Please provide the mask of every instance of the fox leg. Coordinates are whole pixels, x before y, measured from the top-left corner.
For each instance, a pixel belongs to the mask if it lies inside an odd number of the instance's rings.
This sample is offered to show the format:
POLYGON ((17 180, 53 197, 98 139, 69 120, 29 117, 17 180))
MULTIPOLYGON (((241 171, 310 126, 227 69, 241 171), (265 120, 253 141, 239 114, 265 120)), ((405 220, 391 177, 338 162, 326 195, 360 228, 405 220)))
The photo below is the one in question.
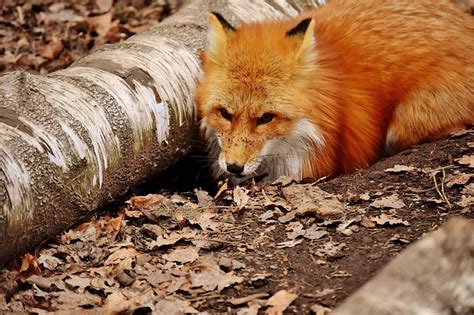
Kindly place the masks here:
POLYGON ((404 149, 412 145, 444 137, 455 131, 461 130, 468 125, 474 123, 474 86, 461 86, 458 92, 444 88, 439 90, 423 90, 415 92, 403 102, 396 107, 387 132, 386 141, 386 153, 391 154, 404 149))

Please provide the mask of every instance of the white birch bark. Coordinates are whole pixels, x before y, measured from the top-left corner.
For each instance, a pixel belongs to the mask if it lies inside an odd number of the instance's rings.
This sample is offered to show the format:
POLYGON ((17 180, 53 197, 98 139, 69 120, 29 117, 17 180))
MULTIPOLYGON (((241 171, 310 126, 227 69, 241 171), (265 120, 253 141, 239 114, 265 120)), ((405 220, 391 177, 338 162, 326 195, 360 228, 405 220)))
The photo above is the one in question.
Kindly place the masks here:
POLYGON ((339 307, 330 314, 338 315, 365 314, 369 315, 422 314, 437 314, 441 315, 460 314, 474 314, 474 222, 464 219, 456 218, 450 220, 444 227, 430 234, 417 242, 401 253, 372 279, 352 295, 339 307))
POLYGON ((44 76, 20 72, 9 73, 0 78, 0 265, 32 248, 47 238, 56 234, 151 175, 165 168, 189 151, 195 128, 193 104, 193 89, 199 77, 200 64, 196 53, 205 46, 208 11, 217 11, 237 25, 241 21, 252 21, 293 16, 306 7, 318 4, 318 0, 194 0, 155 28, 115 45, 107 45, 64 70, 44 76))

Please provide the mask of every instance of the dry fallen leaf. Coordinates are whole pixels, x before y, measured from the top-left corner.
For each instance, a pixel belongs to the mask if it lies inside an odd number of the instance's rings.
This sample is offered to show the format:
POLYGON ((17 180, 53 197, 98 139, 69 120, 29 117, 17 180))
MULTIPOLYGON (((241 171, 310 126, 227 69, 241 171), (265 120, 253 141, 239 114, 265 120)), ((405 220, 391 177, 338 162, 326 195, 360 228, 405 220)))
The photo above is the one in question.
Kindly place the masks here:
POLYGON ((104 314, 132 314, 135 309, 139 307, 141 303, 138 297, 129 296, 125 296, 124 294, 119 291, 117 291, 108 296, 105 301, 104 310, 104 314))
POLYGON ((97 42, 101 43, 105 42, 104 38, 108 35, 109 31, 118 25, 119 21, 115 20, 115 21, 112 20, 113 16, 112 12, 108 12, 104 14, 91 17, 88 18, 88 22, 92 30, 93 30, 98 34, 98 38, 97 42))
POLYGON ((305 231, 304 237, 311 240, 315 240, 320 239, 325 236, 329 233, 325 230, 319 227, 315 224, 312 225, 312 226, 305 231))
POLYGON ((69 9, 65 9, 59 11, 47 14, 43 17, 45 24, 60 23, 77 23, 85 21, 84 17, 79 15, 74 12, 74 10, 69 9))
POLYGON ((247 189, 242 188, 239 186, 238 186, 234 189, 233 194, 233 196, 235 204, 237 205, 238 209, 242 209, 246 207, 247 204, 250 199, 249 192, 247 189))
POLYGON ((322 257, 327 256, 333 258, 337 258, 345 256, 343 252, 347 247, 348 246, 344 243, 339 243, 332 241, 331 241, 324 243, 315 253, 317 256, 322 257))
POLYGON ((194 192, 197 198, 199 207, 202 208, 209 207, 213 207, 214 205, 214 198, 213 198, 210 196, 209 196, 208 192, 203 190, 197 189, 195 189, 194 192))
POLYGON ((160 298, 154 307, 152 314, 193 314, 200 313, 192 307, 189 301, 181 300, 176 297, 170 296, 165 298, 160 298))
POLYGON ((464 165, 465 165, 471 168, 474 168, 474 155, 463 155, 463 157, 454 160, 459 164, 464 165))
POLYGON ((296 210, 293 210, 284 215, 279 217, 278 220, 279 222, 284 223, 289 222, 296 218, 297 213, 296 210))
POLYGON ((162 195, 158 194, 149 194, 145 196, 136 196, 127 201, 128 204, 130 204, 131 208, 143 211, 144 210, 151 210, 162 207, 173 208, 174 204, 170 199, 162 195))
POLYGON ((124 211, 120 212, 118 216, 107 221, 107 225, 112 231, 112 232, 109 239, 109 243, 110 243, 114 242, 118 235, 123 224, 124 226, 125 224, 124 219, 125 215, 124 211))
POLYGON ((403 201, 397 196, 399 195, 395 193, 387 197, 385 197, 377 198, 375 201, 370 204, 370 207, 381 209, 384 208, 388 208, 399 209, 405 207, 405 205, 403 201))
POLYGON ((285 290, 281 290, 277 292, 267 301, 266 305, 268 306, 268 307, 266 311, 266 314, 277 315, 283 314, 283 313, 293 301, 297 298, 298 294, 291 293, 285 290))
POLYGON ((79 310, 90 305, 99 305, 102 303, 102 299, 99 295, 90 293, 86 291, 82 293, 77 293, 70 291, 61 291, 56 293, 56 299, 52 301, 51 306, 54 309, 58 311, 63 311, 62 314, 70 314, 74 311, 79 310))
POLYGON ((461 193, 464 194, 472 196, 474 196, 474 183, 471 183, 467 185, 462 189, 461 193))
POLYGON ((21 261, 21 265, 19 270, 21 279, 25 279, 27 278, 31 275, 37 275, 41 274, 41 269, 40 271, 38 260, 33 255, 29 254, 25 254, 22 258, 21 261))
POLYGON ((289 185, 294 182, 295 182, 295 179, 293 177, 287 176, 281 176, 275 180, 272 184, 273 185, 278 185, 284 187, 288 186, 289 185))
POLYGON ((98 13, 103 13, 107 12, 111 9, 113 2, 113 0, 94 0, 95 4, 98 9, 98 13))
POLYGON ((46 277, 35 275, 31 275, 26 281, 27 283, 34 284, 44 291, 49 292, 51 291, 66 290, 66 287, 64 282, 63 281, 63 277, 64 279, 65 275, 52 276, 46 277))
POLYGON ((213 291, 217 289, 218 292, 229 286, 242 282, 244 278, 234 275, 233 271, 226 273, 220 269, 218 265, 214 261, 214 263, 207 262, 193 266, 191 271, 188 277, 191 284, 193 288, 200 287, 206 291, 213 291))
POLYGON ((170 199, 162 195, 158 194, 149 194, 145 196, 137 196, 133 197, 125 203, 130 204, 131 209, 140 211, 153 222, 157 222, 159 221, 158 217, 161 216, 170 217, 174 214, 175 205, 170 199))
POLYGON ((304 226, 299 222, 292 222, 286 227, 287 233, 287 237, 291 240, 295 239, 300 236, 303 236, 305 233, 304 226))
POLYGON ((376 226, 376 223, 372 221, 368 218, 364 216, 363 218, 362 216, 362 221, 361 219, 360 225, 365 227, 368 228, 372 228, 376 226))
POLYGON ((302 243, 303 241, 303 239, 296 239, 288 241, 284 242, 281 242, 276 244, 276 247, 280 249, 285 248, 290 248, 302 243))
POLYGON ((223 193, 229 189, 228 183, 227 180, 219 187, 218 191, 214 197, 214 199, 218 199, 223 193))
POLYGON ((189 223, 199 225, 203 231, 208 230, 216 232, 220 231, 221 229, 225 227, 225 223, 218 222, 218 221, 212 219, 217 215, 215 213, 207 211, 200 213, 195 216, 192 219, 191 217, 187 218, 189 222, 189 223))
POLYGON ((148 243, 147 246, 149 250, 153 250, 160 247, 172 245, 183 239, 192 239, 197 235, 197 231, 195 230, 191 230, 187 228, 184 229, 178 232, 171 232, 168 236, 168 234, 159 235, 156 239, 148 243))
POLYGON ((456 204, 462 207, 472 207, 474 204, 474 196, 470 196, 462 195, 460 201, 456 202, 456 204))
POLYGON ((58 258, 48 254, 40 254, 38 260, 39 264, 41 265, 45 268, 52 271, 56 270, 56 269, 58 266, 63 264, 63 261, 59 259, 58 258))
POLYGON ((66 232, 61 235, 61 242, 66 244, 76 240, 79 240, 85 242, 89 241, 92 242, 96 242, 97 240, 97 236, 98 232, 96 228, 93 224, 89 223, 84 223, 82 224, 81 224, 77 227, 66 232))
POLYGON ((198 249, 197 249, 193 247, 187 247, 185 248, 179 248, 172 251, 171 253, 162 255, 164 256, 162 257, 168 261, 183 263, 181 264, 186 263, 193 262, 199 258, 198 249))
POLYGON ((310 297, 317 299, 321 299, 321 298, 326 296, 335 294, 337 290, 332 288, 323 288, 325 289, 317 290, 316 289, 315 293, 311 293, 310 297))
POLYGON ((233 305, 240 305, 245 304, 251 301, 258 299, 266 298, 270 295, 268 293, 262 292, 263 293, 258 293, 247 296, 240 298, 232 298, 227 301, 233 305))
POLYGON ((366 201, 370 200, 370 196, 369 192, 364 193, 359 195, 359 199, 364 200, 362 201, 366 201))
POLYGON ((259 310, 264 306, 265 302, 264 300, 257 299, 252 301, 251 300, 248 304, 248 307, 239 309, 237 312, 237 315, 258 315, 259 310))
POLYGON ((64 47, 62 42, 59 38, 55 36, 51 40, 47 45, 45 45, 41 53, 41 57, 52 60, 57 58, 63 49, 63 47, 64 47))
POLYGON ((124 262, 125 261, 129 262, 130 266, 132 262, 139 254, 136 249, 131 247, 126 247, 128 248, 121 248, 114 252, 105 260, 104 265, 111 265, 120 264, 124 262))
POLYGON ((124 213, 127 218, 139 218, 144 216, 144 213, 141 211, 125 209, 124 213))
POLYGON ((259 219, 260 222, 266 222, 273 221, 272 219, 274 218, 275 214, 276 213, 272 210, 268 210, 263 213, 264 214, 259 215, 258 219, 259 219))
POLYGON ((402 165, 397 164, 393 166, 395 167, 385 169, 385 172, 393 173, 397 173, 408 172, 416 170, 416 168, 415 167, 402 165))
POLYGON ((159 271, 161 272, 156 272, 146 275, 146 279, 151 285, 155 287, 159 287, 160 284, 165 283, 171 283, 175 278, 171 273, 170 271, 165 272, 159 271))
POLYGON ((91 280, 90 278, 86 278, 75 275, 69 275, 64 281, 71 289, 79 293, 84 293, 87 287, 91 285, 91 280))
POLYGON ((123 222, 124 214, 122 215, 120 215, 107 221, 107 225, 114 231, 119 231, 121 227, 123 222))
POLYGON ((467 184, 473 175, 474 174, 459 174, 461 175, 457 175, 447 180, 446 187, 450 188, 456 185, 460 185, 461 186, 467 184))
POLYGON ((396 218, 393 217, 385 213, 382 213, 380 216, 376 217, 370 217, 369 219, 379 225, 387 225, 385 224, 392 225, 399 225, 410 226, 409 222, 408 221, 396 218))
POLYGON ((264 198, 263 206, 266 208, 274 209, 272 208, 279 208, 288 211, 291 207, 286 201, 280 198, 277 199, 279 200, 274 201, 269 198, 264 189, 262 189, 262 194, 264 198))
POLYGON ((182 277, 175 279, 166 289, 166 294, 168 295, 172 294, 181 289, 185 286, 189 286, 190 285, 188 280, 184 277, 182 277))
POLYGON ((204 215, 208 215, 213 216, 209 209, 204 209, 206 212, 199 208, 197 204, 187 201, 183 204, 183 201, 175 198, 176 203, 168 197, 158 194, 150 194, 146 196, 135 196, 126 202, 131 205, 132 209, 136 209, 141 211, 151 220, 155 222, 160 222, 159 217, 172 218, 171 222, 175 225, 177 224, 181 227, 185 226, 189 222, 192 224, 198 224, 197 220, 200 218, 204 220, 210 219, 202 217, 204 215))
POLYGON ((353 234, 353 232, 350 228, 352 224, 356 223, 361 221, 363 219, 359 216, 353 218, 342 220, 344 221, 340 223, 336 229, 338 232, 343 234, 347 236, 349 236, 353 234))
POLYGON ((222 269, 226 271, 242 269, 246 267, 246 265, 236 260, 231 259, 226 257, 221 257, 218 262, 218 264, 221 268, 222 269))
POLYGON ((313 311, 315 315, 324 315, 328 314, 332 311, 331 309, 318 304, 313 304, 315 305, 311 306, 311 310, 313 311))
MULTIPOLYGON (((310 213, 314 213, 318 216, 325 217, 341 216, 344 212, 345 208, 344 204, 334 195, 324 191, 318 187, 311 184, 298 185, 294 184, 283 188, 282 187, 282 192, 286 200, 291 203, 295 211, 294 215, 299 216, 306 215, 310 213)), ((288 213, 294 212, 292 211, 288 213)))

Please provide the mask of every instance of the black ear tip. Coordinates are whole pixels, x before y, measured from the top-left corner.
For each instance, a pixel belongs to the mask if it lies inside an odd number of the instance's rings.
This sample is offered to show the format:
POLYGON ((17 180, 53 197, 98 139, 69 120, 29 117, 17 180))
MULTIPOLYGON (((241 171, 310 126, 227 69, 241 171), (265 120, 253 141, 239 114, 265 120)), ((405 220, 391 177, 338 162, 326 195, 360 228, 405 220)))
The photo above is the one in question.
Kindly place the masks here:
POLYGON ((211 15, 212 14, 217 18, 224 28, 228 30, 235 31, 235 28, 228 22, 227 21, 220 13, 215 12, 211 11, 211 15))
POLYGON ((288 35, 286 36, 291 36, 300 35, 305 33, 308 27, 312 20, 312 18, 307 18, 303 20, 298 24, 298 25, 286 33, 288 35))
POLYGON ((210 11, 211 14, 215 16, 220 20, 224 20, 224 19, 220 13, 214 11, 210 11))

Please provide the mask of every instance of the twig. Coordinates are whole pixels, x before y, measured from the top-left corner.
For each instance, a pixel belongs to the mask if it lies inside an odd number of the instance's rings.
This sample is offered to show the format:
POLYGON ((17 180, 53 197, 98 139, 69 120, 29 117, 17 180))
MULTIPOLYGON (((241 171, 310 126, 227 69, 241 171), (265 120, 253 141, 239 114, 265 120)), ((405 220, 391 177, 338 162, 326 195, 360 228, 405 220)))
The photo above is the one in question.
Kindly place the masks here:
POLYGON ((441 170, 443 175, 442 180, 440 184, 441 188, 441 190, 439 189, 438 184, 436 178, 438 171, 434 172, 432 176, 435 185, 435 189, 438 194, 440 197, 448 206, 450 208, 452 207, 445 193, 444 184, 445 179, 446 175, 445 170, 443 167, 441 170))
POLYGON ((445 169, 442 169, 442 173, 443 175, 441 185, 441 190, 447 204, 449 208, 453 208, 452 207, 450 203, 446 194, 445 193, 445 184, 446 174, 445 169))

